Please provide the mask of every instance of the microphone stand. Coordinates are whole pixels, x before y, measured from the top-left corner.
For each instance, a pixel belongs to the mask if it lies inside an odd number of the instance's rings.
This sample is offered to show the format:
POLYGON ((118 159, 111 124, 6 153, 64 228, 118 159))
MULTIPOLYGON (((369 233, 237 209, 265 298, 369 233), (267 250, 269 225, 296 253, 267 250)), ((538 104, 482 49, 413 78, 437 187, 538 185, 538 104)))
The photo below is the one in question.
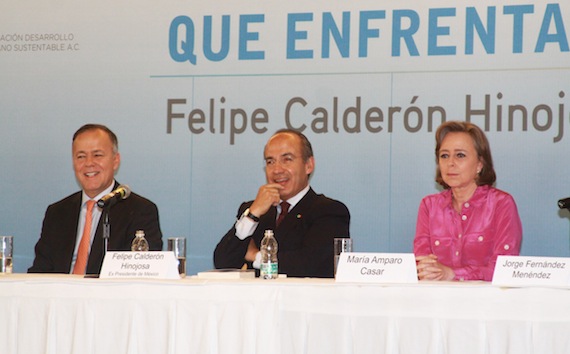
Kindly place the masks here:
POLYGON ((108 207, 103 208, 102 212, 103 220, 103 239, 104 245, 103 256, 104 258, 108 250, 108 244, 110 236, 110 231, 109 212, 110 206, 108 207))
POLYGON ((99 200, 97 203, 102 209, 103 225, 103 239, 104 245, 103 256, 105 257, 108 250, 108 246, 110 235, 110 225, 109 218, 110 208, 119 201, 127 198, 131 194, 130 188, 126 185, 120 185, 117 189, 108 194, 99 200), (118 197, 122 197, 119 200, 118 197))

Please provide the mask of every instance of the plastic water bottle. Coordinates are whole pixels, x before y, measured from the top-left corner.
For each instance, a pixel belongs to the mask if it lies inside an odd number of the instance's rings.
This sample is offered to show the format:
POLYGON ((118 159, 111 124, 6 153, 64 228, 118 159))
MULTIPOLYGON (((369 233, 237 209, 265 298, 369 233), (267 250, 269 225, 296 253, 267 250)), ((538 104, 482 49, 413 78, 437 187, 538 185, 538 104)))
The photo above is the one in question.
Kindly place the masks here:
POLYGON ((266 230, 263 238, 261 242, 261 256, 260 277, 263 279, 277 279, 278 275, 278 261, 277 257, 278 245, 272 230, 266 230))
POLYGON ((143 230, 137 230, 131 246, 131 251, 136 252, 140 252, 149 251, 149 245, 145 237, 145 234, 143 230))

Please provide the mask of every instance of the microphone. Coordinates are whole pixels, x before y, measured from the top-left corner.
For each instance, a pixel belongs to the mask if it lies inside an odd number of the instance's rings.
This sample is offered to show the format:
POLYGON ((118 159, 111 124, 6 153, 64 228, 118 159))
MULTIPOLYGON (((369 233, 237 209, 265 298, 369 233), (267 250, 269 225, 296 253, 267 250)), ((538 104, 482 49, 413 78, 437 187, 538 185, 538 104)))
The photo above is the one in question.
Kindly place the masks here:
POLYGON ((568 198, 562 199, 558 201, 558 205, 560 209, 570 209, 570 197, 568 198))
POLYGON ((101 208, 110 207, 118 202, 118 201, 123 200, 129 197, 131 193, 131 191, 128 185, 121 185, 111 192, 100 199, 96 204, 101 208))

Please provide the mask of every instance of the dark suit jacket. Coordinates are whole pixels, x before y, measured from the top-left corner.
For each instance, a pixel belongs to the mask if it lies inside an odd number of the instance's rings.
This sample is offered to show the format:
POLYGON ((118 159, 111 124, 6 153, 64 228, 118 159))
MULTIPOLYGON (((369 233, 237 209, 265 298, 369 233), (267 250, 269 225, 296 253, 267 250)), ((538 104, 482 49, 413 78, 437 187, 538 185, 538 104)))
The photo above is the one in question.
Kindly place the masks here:
MULTIPOLYGON (((266 214, 260 217, 260 221, 252 237, 258 249, 266 229, 273 229, 278 244, 278 262, 279 272, 291 277, 334 277, 333 241, 334 237, 349 237, 350 214, 346 206, 340 202, 315 193, 311 188, 305 196, 289 212, 278 228, 275 227, 276 215, 276 208, 272 207, 266 214)), ((217 245, 214 254, 214 263, 216 268, 241 268, 244 263, 244 259, 250 240, 250 236, 242 241, 235 234, 235 224, 217 245)), ((243 213, 254 201, 241 204, 237 216, 239 218, 243 213)), ((250 269, 251 264, 247 264, 250 269)))
MULTIPOLYGON (((76 242, 82 196, 81 191, 73 194, 49 206, 45 214, 40 238, 35 247, 35 257, 32 267, 28 268, 28 273, 70 273, 73 254, 76 242)), ((159 224, 158 209, 154 203, 132 192, 129 197, 112 206, 109 213, 110 229, 110 236, 108 246, 109 251, 130 251, 133 238, 136 230, 144 230, 146 238, 149 244, 149 249, 158 251, 162 250, 162 235, 159 224)), ((89 255, 86 274, 99 274, 102 265, 104 254, 103 229, 103 214, 99 222, 89 255)), ((113 188, 118 187, 117 182, 113 188)))

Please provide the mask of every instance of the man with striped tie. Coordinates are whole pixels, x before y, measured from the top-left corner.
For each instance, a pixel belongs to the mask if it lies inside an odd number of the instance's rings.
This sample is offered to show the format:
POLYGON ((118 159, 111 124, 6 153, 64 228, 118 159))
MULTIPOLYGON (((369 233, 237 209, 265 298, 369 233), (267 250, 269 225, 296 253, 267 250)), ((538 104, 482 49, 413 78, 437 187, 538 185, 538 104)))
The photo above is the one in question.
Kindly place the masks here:
POLYGON ((294 130, 283 129, 276 132, 269 140, 264 149, 265 170, 267 183, 260 187, 255 200, 244 203, 239 207, 236 222, 218 244, 214 252, 214 263, 217 268, 240 268, 245 264, 250 268, 260 268, 260 244, 266 229, 274 230, 274 234, 278 244, 278 261, 279 273, 294 277, 334 277, 333 242, 334 237, 349 237, 350 214, 346 206, 342 203, 315 192, 309 185, 309 180, 315 166, 315 161, 311 144, 304 134, 294 130))

